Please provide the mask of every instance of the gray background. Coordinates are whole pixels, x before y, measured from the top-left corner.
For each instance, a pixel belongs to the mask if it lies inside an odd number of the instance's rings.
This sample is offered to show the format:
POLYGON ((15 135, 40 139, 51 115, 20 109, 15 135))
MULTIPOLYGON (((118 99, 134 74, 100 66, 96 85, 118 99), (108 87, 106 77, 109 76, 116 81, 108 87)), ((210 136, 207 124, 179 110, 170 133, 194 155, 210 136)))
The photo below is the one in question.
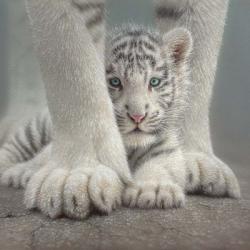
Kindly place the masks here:
MULTIPOLYGON (((249 165, 250 133, 250 79, 249 75, 250 65, 250 0, 231 0, 223 47, 220 58, 219 63, 214 94, 211 111, 211 127, 215 150, 224 160, 242 164, 249 165)), ((7 113, 9 117, 22 118, 25 114, 33 112, 41 108, 45 103, 43 87, 37 61, 33 53, 30 31, 27 25, 27 19, 24 10, 24 1, 18 0, 0 0, 0 117, 7 117, 2 114, 7 113)), ((135 22, 148 25, 152 25, 153 16, 152 7, 149 0, 110 0, 108 3, 108 20, 109 26, 129 21, 135 22)))

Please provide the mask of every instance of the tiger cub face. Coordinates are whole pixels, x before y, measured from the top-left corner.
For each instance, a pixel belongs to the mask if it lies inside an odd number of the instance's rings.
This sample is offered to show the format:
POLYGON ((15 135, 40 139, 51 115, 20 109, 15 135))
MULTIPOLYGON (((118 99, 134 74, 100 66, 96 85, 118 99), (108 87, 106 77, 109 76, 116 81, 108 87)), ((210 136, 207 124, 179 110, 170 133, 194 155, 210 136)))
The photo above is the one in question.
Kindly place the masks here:
POLYGON ((186 106, 186 102, 188 90, 190 84, 189 79, 188 60, 192 47, 192 39, 190 33, 186 30, 181 28, 173 30, 166 34, 162 35, 154 31, 149 30, 136 26, 128 26, 111 33, 111 38, 106 50, 106 73, 108 88, 113 104, 118 125, 126 146, 132 147, 145 146, 150 144, 158 138, 164 136, 167 131, 175 130, 186 106))

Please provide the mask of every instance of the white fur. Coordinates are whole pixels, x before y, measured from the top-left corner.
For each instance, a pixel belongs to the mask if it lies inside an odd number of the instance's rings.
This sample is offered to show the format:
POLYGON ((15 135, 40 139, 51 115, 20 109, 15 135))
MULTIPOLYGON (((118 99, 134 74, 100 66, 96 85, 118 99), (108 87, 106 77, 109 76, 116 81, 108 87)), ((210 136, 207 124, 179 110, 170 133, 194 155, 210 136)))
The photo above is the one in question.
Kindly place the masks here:
POLYGON ((130 207, 149 208, 157 207, 158 208, 165 208, 180 207, 185 204, 185 195, 184 191, 185 183, 185 162, 181 151, 179 150, 167 157, 163 155, 155 159, 148 161, 135 172, 135 184, 127 187, 123 196, 123 201, 125 205, 130 207))
POLYGON ((194 152, 194 153, 190 152, 185 154, 185 156, 187 163, 187 180, 188 178, 188 174, 192 174, 192 181, 186 183, 186 190, 189 194, 197 191, 197 189, 201 188, 200 191, 210 196, 218 196, 216 197, 224 196, 228 196, 234 198, 240 198, 240 188, 237 180, 234 174, 230 168, 218 158, 212 157, 205 154, 194 152))
MULTIPOLYGON (((22 163, 4 172, 1 180, 3 184, 18 187, 25 187, 29 179, 34 175, 27 187, 26 198, 26 203, 29 208, 39 207, 45 213, 54 218, 64 213, 70 217, 81 218, 88 215, 90 203, 93 202, 100 211, 110 212, 120 201, 119 197, 122 187, 114 173, 103 167, 103 171, 94 175, 89 183, 89 179, 93 172, 89 166, 83 170, 79 167, 75 170, 61 169, 57 168, 50 159, 53 154, 53 146, 54 140, 34 158, 27 162, 22 163), (105 193, 105 185, 109 187, 109 179, 117 189, 114 188, 105 193), (73 204, 72 199, 77 199, 77 204, 86 204, 82 207, 72 208, 73 204), (82 190, 82 196, 71 195, 73 189, 76 194, 78 189, 82 190), (100 200, 100 192, 104 192, 104 197, 106 205, 100 200), (60 193, 62 189, 66 202, 62 202, 60 193), (43 193, 42 201, 37 202, 37 197, 42 195, 39 193, 43 193), (75 215, 71 212, 75 210, 79 210, 75 215), (46 170, 40 169, 46 166, 46 170), (85 190, 89 189, 89 193, 85 190), (75 175, 77 172, 79 176, 75 175)), ((169 156, 163 155, 153 160, 150 160, 138 169, 135 174, 136 177, 135 182, 125 193, 124 202, 127 203, 129 190, 142 189, 142 198, 138 199, 139 203, 131 200, 131 204, 141 207, 154 206, 161 208, 177 207, 184 204, 185 170, 185 164, 182 151, 178 150, 169 156), (148 206, 145 202, 147 194, 144 195, 143 190, 151 188, 150 192, 156 193, 150 198, 148 206), (161 179, 157 178, 161 173, 161 179)), ((174 104, 174 113, 168 116, 168 120, 174 122, 184 110, 186 104, 184 100, 187 94, 190 83, 188 73, 187 59, 190 55, 192 48, 192 39, 188 31, 184 29, 175 29, 164 36, 163 48, 159 47, 159 54, 165 53, 164 58, 157 57, 158 65, 162 65, 165 60, 169 61, 168 66, 170 70, 168 74, 175 74, 177 87, 174 104), (176 46, 181 49, 180 55, 181 61, 177 63, 172 62, 177 55, 175 52, 176 46)), ((139 77, 139 71, 134 75, 137 76, 137 89, 133 84, 129 88, 130 92, 125 94, 126 100, 130 105, 130 109, 143 109, 146 102, 150 103, 150 110, 161 110, 157 103, 157 93, 152 100, 152 94, 147 95, 148 89, 145 83, 144 77, 139 77), (130 93, 135 94, 136 98, 130 93)), ((159 138, 154 134, 141 134, 123 135, 124 140, 127 150, 131 145, 135 148, 138 147, 148 147, 159 138)), ((180 125, 177 127, 170 127, 169 131, 165 131, 161 136, 165 141, 164 147, 174 148, 179 146, 177 136, 180 125)), ((89 161, 89 165, 98 164, 95 162, 89 161)), ((143 124, 143 129, 147 129, 147 124, 143 124)), ((119 108, 116 102, 115 109, 119 108)), ((24 129, 21 134, 24 136, 24 129)), ((62 167, 67 168, 63 163, 62 167)), ((132 83, 136 79, 132 78, 132 83)), ((47 119, 49 114, 46 113, 47 119)), ((154 71, 150 74, 154 75, 154 71)), ((52 129, 48 126, 48 130, 52 129)))
POLYGON ((120 205, 123 186, 117 174, 111 169, 102 165, 96 165, 99 163, 88 164, 87 166, 81 165, 80 167, 72 169, 59 168, 51 162, 36 173, 29 182, 25 194, 25 203, 28 209, 38 208, 45 214, 53 218, 63 215, 73 218, 84 219, 91 211, 91 207, 94 205, 100 212, 109 213, 120 205))
POLYGON ((44 213, 54 218, 62 214, 75 218, 83 218, 88 215, 91 203, 101 211, 110 212, 120 198, 121 194, 121 182, 119 178, 125 183, 130 182, 131 178, 125 154, 125 150, 116 124, 112 109, 112 104, 107 91, 105 80, 104 67, 90 36, 89 32, 85 26, 84 16, 67 0, 27 0, 27 7, 33 32, 35 45, 45 84, 49 107, 54 128, 54 138, 51 157, 42 169, 33 176, 27 186, 25 194, 25 203, 28 208, 38 208, 44 213), (92 181, 97 186, 102 186, 105 204, 100 200, 101 191, 90 192, 93 188, 92 181), (72 203, 72 199, 76 199, 76 203, 72 203))
POLYGON ((51 152, 52 146, 51 144, 42 149, 42 150, 39 154, 30 160, 26 162, 19 163, 12 167, 7 168, 2 174, 0 179, 2 184, 6 186, 10 186, 11 185, 16 188, 21 188, 19 187, 25 188, 28 182, 32 176, 48 162, 51 157, 51 152))
POLYGON ((159 29, 164 32, 177 27, 185 27, 190 30, 194 41, 194 50, 191 67, 192 67, 192 79, 194 86, 190 96, 190 107, 189 112, 186 112, 184 129, 186 158, 187 165, 195 170, 198 163, 204 172, 205 179, 208 166, 214 174, 212 179, 209 177, 214 186, 220 185, 218 182, 218 169, 227 181, 227 185, 221 188, 224 192, 213 190, 210 195, 227 194, 231 197, 237 198, 240 197, 240 189, 237 180, 235 176, 226 164, 221 162, 215 155, 212 148, 212 144, 210 135, 209 120, 209 111, 218 57, 221 44, 228 5, 228 0, 215 0, 211 1, 203 0, 154 0, 156 8, 163 8, 175 10, 178 14, 178 18, 175 16, 167 18, 156 18, 156 23, 159 29))
MULTIPOLYGON (((73 218, 84 218, 89 214, 91 204, 101 211, 107 213, 120 204, 121 194, 123 187, 121 180, 126 183, 130 183, 130 175, 125 157, 125 153, 118 130, 115 123, 112 111, 112 105, 107 95, 101 58, 98 57, 87 30, 83 24, 85 20, 71 6, 68 1, 39 1, 29 0, 27 4, 35 37, 35 41, 47 91, 49 106, 55 130, 55 139, 47 156, 37 156, 26 164, 21 164, 6 171, 1 178, 2 183, 8 185, 11 181, 15 187, 26 186, 27 181, 31 178, 26 190, 25 201, 28 208, 37 207, 46 214, 54 218, 63 214, 73 218)), ((212 149, 208 123, 208 110, 216 65, 218 52, 221 42, 227 5, 227 1, 216 1, 212 2, 187 0, 156 0, 156 5, 174 9, 183 12, 178 19, 156 20, 160 30, 165 32, 174 27, 186 27, 190 29, 194 38, 195 52, 192 61, 192 77, 195 84, 193 91, 190 97, 191 103, 190 111, 186 112, 185 123, 185 138, 184 153, 179 151, 167 158, 158 158, 147 162, 135 172, 135 182, 129 185, 124 193, 123 198, 125 204, 131 207, 149 208, 154 207, 163 208, 183 206, 185 198, 184 192, 194 192, 201 188, 204 194, 215 196, 227 196, 236 198, 240 198, 240 191, 237 179, 229 167, 215 156, 212 149)), ((139 138, 129 137, 124 137, 125 144, 131 146, 146 146, 154 141, 153 137, 139 138)), ((8 158, 0 159, 5 168, 13 165, 8 158)))
MULTIPOLYGON (((187 106, 186 97, 188 95, 191 84, 189 78, 189 67, 188 60, 192 51, 192 39, 190 33, 185 29, 178 28, 169 32, 163 36, 165 57, 163 61, 167 61, 168 73, 175 78, 175 93, 173 102, 171 107, 165 108, 168 113, 166 121, 168 127, 165 132, 160 135, 154 135, 154 144, 160 139, 164 141, 160 146, 156 146, 155 152, 163 152, 156 156, 148 159, 141 165, 138 161, 139 166, 134 165, 135 171, 134 176, 136 182, 132 185, 127 187, 123 196, 123 201, 125 205, 130 207, 149 208, 155 207, 164 209, 183 206, 185 202, 186 167, 183 152, 181 147, 182 141, 178 138, 180 133, 181 125, 179 119, 183 117, 187 106), (170 111, 172 107, 172 113, 170 111)), ((138 151, 138 158, 153 145, 151 144, 147 145, 148 140, 148 136, 140 137, 141 144, 138 151)), ((144 107, 145 103, 149 103, 149 97, 142 95, 146 90, 135 90, 131 88, 136 96, 140 97, 140 106, 144 107)), ((126 144, 126 140, 127 134, 122 136, 125 138, 125 146, 130 147, 137 148, 136 141, 130 134, 130 140, 135 144, 126 144)), ((157 101, 150 102, 151 106, 161 111, 157 105, 157 101)), ((129 165, 134 166, 133 158, 129 165)))

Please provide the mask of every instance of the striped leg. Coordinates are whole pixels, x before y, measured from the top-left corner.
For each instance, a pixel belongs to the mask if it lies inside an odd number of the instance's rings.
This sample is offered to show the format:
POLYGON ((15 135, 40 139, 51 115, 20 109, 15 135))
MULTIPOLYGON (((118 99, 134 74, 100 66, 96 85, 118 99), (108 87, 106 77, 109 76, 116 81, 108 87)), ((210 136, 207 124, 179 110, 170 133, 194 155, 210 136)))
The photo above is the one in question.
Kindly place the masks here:
MULTIPOLYGON (((190 112, 186 112, 185 123, 185 144, 187 163, 191 168, 194 163, 204 169, 221 167, 221 161, 214 155, 210 136, 209 123, 209 108, 211 100, 212 91, 216 69, 218 56, 221 44, 228 4, 228 0, 216 0, 212 1, 202 0, 154 0, 155 4, 156 22, 160 30, 164 32, 175 27, 183 26, 187 28, 191 31, 194 41, 194 52, 192 60, 192 78, 194 82, 194 86, 190 98, 190 112), (201 156, 203 156, 201 161, 201 156)), ((240 191, 236 178, 230 169, 223 162, 223 171, 230 184, 230 188, 234 192, 229 192, 229 196, 234 197, 240 197, 240 191)), ((217 192, 211 189, 210 195, 217 195, 217 192)), ((216 177, 212 182, 216 185, 216 177)))
POLYGON ((28 161, 38 154, 51 140, 51 123, 49 115, 47 109, 46 111, 41 112, 36 116, 26 122, 26 123, 19 127, 17 131, 11 132, 11 134, 4 144, 0 147, 0 176, 7 170, 17 164, 24 163, 28 161))
MULTIPOLYGON (((35 118, 23 125, 18 131, 14 132, 14 135, 1 147, 0 154, 0 175, 4 170, 8 169, 13 166, 15 166, 15 168, 7 172, 13 175, 18 176, 21 171, 16 165, 21 166, 31 159, 50 141, 51 137, 51 126, 50 117, 47 110, 40 113, 35 118)), ((75 0, 71 2, 81 14, 85 16, 86 20, 86 25, 89 29, 92 38, 99 55, 100 55, 100 58, 104 57, 105 35, 105 24, 104 17, 105 7, 103 2, 91 2, 87 3, 79 0, 75 0)), ((9 178, 13 177, 9 174, 8 174, 9 178)), ((9 184, 14 183, 9 181, 9 184)), ((31 165, 30 163, 27 165, 31 165)))
POLYGON ((108 213, 120 203, 121 193, 123 186, 121 180, 126 183, 131 178, 121 137, 116 124, 111 101, 109 97, 105 80, 105 74, 102 56, 99 56, 93 41, 98 38, 94 37, 96 26, 102 22, 102 16, 100 10, 105 2, 101 0, 83 1, 59 0, 27 0, 27 7, 34 35, 35 43, 47 94, 49 108, 51 115, 54 132, 51 158, 44 167, 33 176, 26 187, 25 198, 25 203, 28 208, 38 208, 44 213, 53 218, 57 217, 63 214, 73 218, 84 218, 89 214, 92 204, 101 211, 108 213))
POLYGON ((4 171, 1 177, 1 184, 5 185, 6 186, 12 186, 16 188, 25 188, 27 184, 31 177, 43 167, 51 157, 51 143, 48 145, 43 147, 39 153, 33 158, 27 161, 18 163, 14 166, 4 171))

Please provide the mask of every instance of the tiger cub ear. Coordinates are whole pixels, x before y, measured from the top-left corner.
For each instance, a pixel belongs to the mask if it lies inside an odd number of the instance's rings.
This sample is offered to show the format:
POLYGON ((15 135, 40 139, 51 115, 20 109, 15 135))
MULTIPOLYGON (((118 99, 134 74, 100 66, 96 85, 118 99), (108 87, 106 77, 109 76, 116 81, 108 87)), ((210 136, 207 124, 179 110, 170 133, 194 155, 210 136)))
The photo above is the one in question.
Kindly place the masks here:
POLYGON ((189 58, 193 49, 193 41, 191 33, 186 29, 184 28, 177 28, 170 31, 163 36, 164 51, 165 51, 167 55, 171 62, 175 64, 176 66, 181 65, 181 64, 186 62, 189 58))

